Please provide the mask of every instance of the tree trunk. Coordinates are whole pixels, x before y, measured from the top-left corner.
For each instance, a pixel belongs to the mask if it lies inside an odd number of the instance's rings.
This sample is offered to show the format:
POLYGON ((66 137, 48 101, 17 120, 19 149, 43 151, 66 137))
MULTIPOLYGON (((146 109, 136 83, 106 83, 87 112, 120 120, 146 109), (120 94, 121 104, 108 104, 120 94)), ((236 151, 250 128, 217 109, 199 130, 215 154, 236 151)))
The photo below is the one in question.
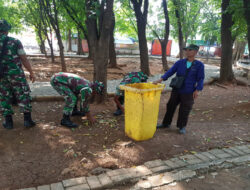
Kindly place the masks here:
POLYGON ((245 18, 247 25, 247 36, 248 43, 249 57, 250 60, 250 0, 243 0, 244 4, 244 12, 245 18))
POLYGON ((112 68, 116 68, 117 66, 116 53, 115 49, 114 36, 115 22, 115 18, 113 13, 113 21, 111 27, 110 36, 109 51, 109 67, 112 68))
POLYGON ((167 56, 166 55, 167 43, 164 41, 159 42, 161 43, 162 55, 162 60, 163 70, 166 71, 169 69, 167 63, 167 56))
POLYGON ((46 5, 43 0, 42 3, 43 8, 44 6, 44 11, 47 15, 49 19, 50 23, 54 30, 55 31, 58 43, 60 54, 61 63, 62 71, 65 72, 67 71, 64 56, 64 47, 62 41, 59 24, 58 19, 58 8, 55 0, 52 0, 52 5, 51 2, 48 0, 44 0, 46 1, 46 5))
POLYGON ((94 64, 94 81, 100 81, 104 83, 105 89, 104 91, 105 93, 103 97, 97 96, 97 101, 99 102, 103 101, 106 95, 107 89, 107 68, 109 57, 109 38, 107 39, 103 39, 98 41, 97 43, 96 50, 94 55, 95 55, 93 60, 94 64))
POLYGON ((55 61, 55 59, 53 47, 52 35, 52 31, 50 34, 51 35, 51 39, 50 39, 48 34, 46 32, 46 35, 47 41, 50 47, 51 56, 51 60, 53 64, 55 61))
POLYGON ((47 53, 45 47, 45 41, 42 36, 42 33, 41 28, 37 28, 37 31, 40 42, 39 47, 40 47, 40 51, 43 55, 44 53, 46 57, 47 55, 47 53))
POLYGON ((58 42, 58 43, 60 54, 61 64, 63 73, 64 72, 68 71, 67 70, 64 57, 64 47, 63 45, 61 36, 60 31, 59 29, 56 30, 56 34, 58 42))
POLYGON ((141 10, 142 2, 143 1, 138 2, 137 0, 131 0, 131 1, 133 4, 134 9, 137 22, 138 34, 139 43, 140 55, 141 67, 141 71, 145 74, 150 75, 149 63, 148 56, 148 51, 146 35, 147 13, 148 15, 148 0, 145 0, 144 3, 143 14, 141 10))
POLYGON ((82 46, 82 41, 80 33, 80 30, 78 30, 78 35, 77 42, 78 40, 77 47, 78 47, 77 50, 77 55, 84 55, 83 49, 82 46))
POLYGON ((233 51, 233 55, 232 60, 233 60, 233 64, 236 64, 237 61, 242 58, 242 56, 244 53, 245 48, 246 44, 246 42, 238 41, 236 39, 233 51))
POLYGON ((221 58, 220 77, 220 82, 231 82, 234 78, 234 76, 232 68, 232 35, 231 31, 232 21, 232 17, 231 13, 227 10, 228 6, 229 8, 230 0, 222 0, 222 5, 221 3, 222 11, 222 15, 221 30, 221 34, 222 54, 221 58))
POLYGON ((179 53, 180 59, 183 59, 183 46, 184 48, 183 43, 184 45, 183 38, 182 25, 181 23, 179 10, 178 6, 179 8, 179 2, 177 0, 173 0, 173 4, 175 5, 175 14, 177 19, 178 31, 178 37, 179 49, 179 53))
POLYGON ((91 18, 87 17, 86 23, 88 32, 88 36, 87 40, 89 49, 89 59, 90 59, 94 60, 93 59, 95 56, 95 50, 96 52, 95 48, 97 39, 96 33, 97 33, 96 20, 93 18, 91 18))
POLYGON ((167 2, 166 0, 162 0, 163 10, 164 10, 165 24, 165 31, 164 40, 160 40, 162 51, 162 62, 164 71, 167 71, 169 68, 167 64, 167 59, 166 50, 168 42, 169 35, 170 31, 170 25, 168 11, 167 6, 167 2))
POLYGON ((66 51, 71 52, 72 52, 72 39, 71 35, 72 35, 71 29, 69 29, 68 32, 68 50, 66 51))

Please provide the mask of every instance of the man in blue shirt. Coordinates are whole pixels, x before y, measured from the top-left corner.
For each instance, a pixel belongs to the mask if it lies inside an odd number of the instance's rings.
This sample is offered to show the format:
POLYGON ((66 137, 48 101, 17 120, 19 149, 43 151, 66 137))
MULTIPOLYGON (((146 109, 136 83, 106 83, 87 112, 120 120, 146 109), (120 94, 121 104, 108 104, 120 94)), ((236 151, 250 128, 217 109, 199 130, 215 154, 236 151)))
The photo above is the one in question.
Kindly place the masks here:
POLYGON ((194 103, 194 99, 198 97, 199 92, 203 90, 204 72, 204 65, 201 61, 195 60, 195 57, 200 47, 191 43, 190 45, 183 49, 186 51, 186 59, 182 59, 176 62, 159 80, 153 83, 159 83, 166 80, 174 74, 176 73, 176 76, 185 76, 185 80, 180 88, 172 88, 171 96, 167 104, 167 111, 161 124, 156 127, 158 128, 169 128, 171 124, 173 116, 177 107, 180 103, 177 125, 181 134, 186 134, 186 128, 188 117, 194 103))

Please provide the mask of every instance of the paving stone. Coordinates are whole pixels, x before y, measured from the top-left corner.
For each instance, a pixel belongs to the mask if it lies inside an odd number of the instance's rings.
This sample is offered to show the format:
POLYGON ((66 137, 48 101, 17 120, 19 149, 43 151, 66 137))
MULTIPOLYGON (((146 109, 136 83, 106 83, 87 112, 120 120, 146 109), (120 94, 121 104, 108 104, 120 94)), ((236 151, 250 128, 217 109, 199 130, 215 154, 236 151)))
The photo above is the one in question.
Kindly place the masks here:
POLYGON ((232 162, 236 164, 239 164, 245 162, 249 162, 250 160, 250 154, 236 158, 234 158, 230 160, 228 160, 228 162, 232 162))
POLYGON ((227 158, 231 157, 231 155, 227 153, 220 149, 215 149, 208 151, 208 152, 212 154, 216 157, 217 157, 221 159, 223 158, 227 158))
POLYGON ((88 184, 82 184, 80 185, 68 187, 67 186, 66 190, 90 190, 90 186, 89 188, 88 184))
POLYGON ((154 173, 163 172, 165 172, 171 170, 171 168, 169 166, 165 165, 163 166, 161 166, 149 169, 154 173))
POLYGON ((223 150, 219 149, 213 149, 209 151, 207 152, 209 152, 213 154, 213 155, 217 154, 221 154, 225 153, 223 150))
POLYGON ((44 185, 43 186, 39 186, 38 185, 37 190, 50 190, 50 186, 48 185, 44 185))
POLYGON ((147 168, 146 166, 142 165, 132 168, 129 168, 129 175, 131 175, 133 177, 137 177, 146 176, 152 174, 152 171, 147 168))
POLYGON ((89 176, 91 177, 86 177, 87 182, 91 190, 92 189, 100 189, 102 186, 97 176, 89 176))
POLYGON ((195 157, 197 157, 203 161, 206 162, 210 161, 210 159, 209 158, 205 156, 200 153, 194 154, 195 157))
POLYGON ((151 183, 147 180, 142 180, 144 181, 139 181, 135 186, 136 189, 142 189, 140 188, 145 189, 151 189, 152 187, 151 183))
POLYGON ((250 154, 250 147, 249 149, 247 145, 243 145, 241 146, 236 146, 235 148, 240 150, 240 151, 244 152, 248 154, 250 154))
POLYGON ((50 185, 51 189, 52 190, 64 190, 63 184, 61 182, 59 183, 54 183, 50 185))
POLYGON ((124 183, 131 179, 132 177, 132 176, 128 174, 126 174, 122 175, 112 176, 111 179, 112 180, 114 184, 119 184, 124 183))
POLYGON ((223 151, 231 155, 233 156, 231 157, 235 157, 240 155, 228 148, 223 148, 223 151))
POLYGON ((107 171, 106 174, 111 177, 113 176, 127 174, 128 172, 128 170, 124 168, 120 168, 122 169, 110 170, 112 171, 107 171))
POLYGON ((234 147, 230 147, 229 149, 235 152, 239 155, 244 155, 246 154, 242 151, 234 147))
POLYGON ((160 174, 153 176, 148 177, 148 180, 147 181, 153 186, 151 187, 156 187, 161 186, 165 184, 168 184, 174 181, 173 177, 173 173, 169 172, 165 172, 167 173, 160 174))
POLYGON ((179 181, 194 177, 196 174, 196 172, 191 170, 183 170, 179 171, 172 176, 174 180, 175 181, 179 181))
POLYGON ((180 167, 179 165, 174 162, 171 161, 171 160, 168 160, 164 161, 165 164, 172 169, 174 169, 180 167))
POLYGON ((64 180, 62 182, 64 187, 68 187, 81 184, 87 183, 87 182, 85 177, 78 177, 80 178, 75 178, 64 180))
POLYGON ((186 155, 178 157, 181 159, 179 160, 183 160, 189 164, 197 164, 202 162, 203 161, 199 159, 193 155, 186 155))
POLYGON ((107 187, 109 187, 113 185, 113 183, 109 176, 108 175, 104 173, 105 174, 100 174, 98 177, 99 180, 102 186, 106 188, 107 187))
POLYGON ((145 166, 149 168, 153 168, 164 165, 166 164, 161 160, 159 159, 157 160, 149 161, 144 163, 145 166))
POLYGON ((180 167, 186 166, 187 165, 187 161, 186 163, 185 161, 178 158, 173 158, 169 160, 175 163, 180 167))
POLYGON ((185 168, 188 169, 195 171, 194 170, 206 169, 204 168, 208 169, 211 164, 212 166, 212 162, 204 162, 206 163, 195 164, 186 166, 185 168))
POLYGON ((204 152, 200 153, 204 156, 205 156, 211 160, 216 160, 217 158, 212 154, 208 152, 204 152))

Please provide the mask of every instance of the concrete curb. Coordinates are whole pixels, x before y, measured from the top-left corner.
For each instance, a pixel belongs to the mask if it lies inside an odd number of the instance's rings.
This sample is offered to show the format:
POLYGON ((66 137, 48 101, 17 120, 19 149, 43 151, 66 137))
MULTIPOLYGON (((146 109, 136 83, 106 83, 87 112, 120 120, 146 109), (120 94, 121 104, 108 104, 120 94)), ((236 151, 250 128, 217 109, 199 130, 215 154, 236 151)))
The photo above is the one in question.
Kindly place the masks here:
MULTIPOLYGON (((38 95, 34 96, 30 96, 32 97, 32 102, 42 102, 57 101, 64 101, 64 100, 63 96, 58 95, 56 96, 49 96, 38 95)), ((172 91, 171 89, 164 89, 162 92, 162 94, 165 94, 172 91)), ((208 85, 215 79, 211 78, 210 80, 204 83, 204 85, 208 85)), ((115 95, 115 93, 107 93, 107 96, 110 97, 114 97, 115 95)))
POLYGON ((130 168, 122 168, 105 172, 95 176, 81 177, 64 180, 60 182, 42 186, 23 189, 20 190, 85 190, 104 189, 117 186, 117 185, 129 183, 136 183, 135 189, 148 189, 169 184, 174 182, 192 178, 196 176, 197 172, 217 168, 228 168, 245 164, 250 162, 250 144, 220 149, 213 149, 206 152, 200 152, 193 154, 188 154, 179 156, 166 160, 161 160, 159 159, 146 162, 142 165, 130 168))

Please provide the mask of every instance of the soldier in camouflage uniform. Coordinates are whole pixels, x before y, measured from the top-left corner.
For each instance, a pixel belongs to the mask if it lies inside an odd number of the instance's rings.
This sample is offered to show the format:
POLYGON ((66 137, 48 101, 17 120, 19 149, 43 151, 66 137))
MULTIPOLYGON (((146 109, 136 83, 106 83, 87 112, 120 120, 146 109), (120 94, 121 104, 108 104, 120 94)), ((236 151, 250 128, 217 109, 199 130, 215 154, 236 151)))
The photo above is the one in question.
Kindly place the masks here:
POLYGON ((0 20, 0 52, 3 52, 3 44, 6 43, 6 46, 5 46, 2 59, 0 60, 0 64, 3 64, 3 71, 4 69, 3 77, 0 78, 0 108, 2 113, 5 118, 3 125, 6 129, 13 129, 13 123, 12 116, 14 112, 11 107, 11 99, 14 95, 21 110, 24 114, 24 127, 31 127, 35 126, 35 122, 32 121, 31 117, 31 113, 32 109, 31 104, 30 89, 28 84, 23 70, 22 65, 27 69, 30 74, 30 79, 34 82, 35 80, 30 63, 29 62, 26 57, 26 55, 21 42, 14 38, 8 36, 8 32, 11 28, 11 25, 4 20, 0 20))
POLYGON ((77 75, 69 73, 61 72, 59 72, 52 76, 51 80, 51 84, 54 89, 61 95, 64 96, 65 101, 65 105, 63 111, 63 118, 61 121, 61 125, 71 128, 79 127, 69 119, 73 112, 76 115, 78 115, 74 109, 74 108, 77 104, 77 100, 79 93, 80 95, 80 103, 81 111, 82 111, 86 114, 87 118, 90 122, 92 125, 95 121, 95 120, 90 113, 89 107, 88 103, 90 99, 90 97, 96 93, 101 94, 103 93, 104 86, 101 82, 95 81, 96 82, 91 82, 77 75))
MULTIPOLYGON (((148 78, 149 77, 142 72, 131 72, 127 74, 120 83, 119 85, 131 84, 135 83, 139 83, 146 82, 148 78)), ((117 86, 116 89, 116 93, 114 99, 115 102, 117 106, 117 109, 115 113, 114 111, 114 115, 117 116, 122 115, 120 114, 124 113, 124 106, 123 108, 124 100, 124 91, 119 88, 119 86, 117 86)))

